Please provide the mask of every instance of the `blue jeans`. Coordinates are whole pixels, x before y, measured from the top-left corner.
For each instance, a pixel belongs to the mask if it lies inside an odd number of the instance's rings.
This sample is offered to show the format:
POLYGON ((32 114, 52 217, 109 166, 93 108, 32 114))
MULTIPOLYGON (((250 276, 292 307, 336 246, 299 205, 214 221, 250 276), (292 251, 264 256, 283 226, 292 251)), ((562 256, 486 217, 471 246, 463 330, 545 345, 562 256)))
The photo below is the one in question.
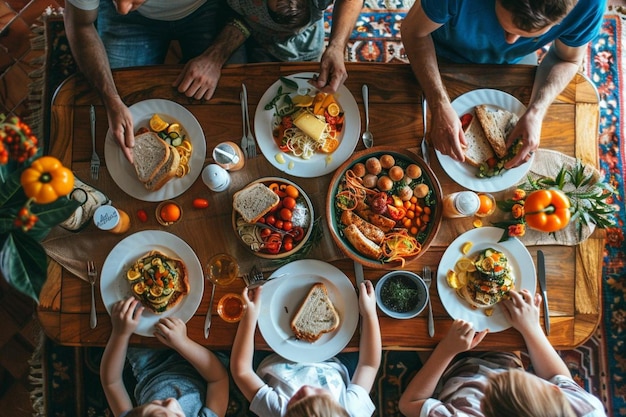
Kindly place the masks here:
POLYGON ((97 26, 112 68, 163 64, 171 41, 176 39, 180 44, 183 62, 200 55, 212 44, 222 27, 219 14, 222 9, 220 0, 209 0, 189 16, 175 21, 166 21, 150 19, 145 17, 136 11, 123 15, 118 14, 111 0, 102 0, 99 6, 97 26))

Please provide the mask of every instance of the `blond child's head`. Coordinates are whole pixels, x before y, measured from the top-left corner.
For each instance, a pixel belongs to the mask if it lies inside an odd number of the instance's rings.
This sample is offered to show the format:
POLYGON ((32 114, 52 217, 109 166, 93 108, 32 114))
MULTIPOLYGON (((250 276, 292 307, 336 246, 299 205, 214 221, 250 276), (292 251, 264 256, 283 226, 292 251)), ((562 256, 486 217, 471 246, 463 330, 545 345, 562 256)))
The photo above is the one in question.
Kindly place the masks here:
POLYGON ((350 417, 347 412, 332 396, 329 391, 322 388, 308 386, 304 386, 293 395, 289 402, 285 417, 350 417))
POLYGON ((575 414, 562 391, 557 386, 553 385, 534 375, 523 370, 514 369, 491 376, 481 404, 481 409, 486 417, 490 417, 514 415, 520 417, 574 417, 575 414))

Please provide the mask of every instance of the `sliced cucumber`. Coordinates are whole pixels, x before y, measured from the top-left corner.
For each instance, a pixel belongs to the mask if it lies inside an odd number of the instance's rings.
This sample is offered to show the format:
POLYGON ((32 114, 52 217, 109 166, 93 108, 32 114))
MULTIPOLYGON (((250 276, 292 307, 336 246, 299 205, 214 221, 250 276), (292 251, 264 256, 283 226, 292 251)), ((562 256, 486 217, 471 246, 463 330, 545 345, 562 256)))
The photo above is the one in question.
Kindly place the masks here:
POLYGON ((179 136, 177 138, 173 138, 171 141, 171 145, 174 146, 180 146, 182 143, 183 139, 179 136))

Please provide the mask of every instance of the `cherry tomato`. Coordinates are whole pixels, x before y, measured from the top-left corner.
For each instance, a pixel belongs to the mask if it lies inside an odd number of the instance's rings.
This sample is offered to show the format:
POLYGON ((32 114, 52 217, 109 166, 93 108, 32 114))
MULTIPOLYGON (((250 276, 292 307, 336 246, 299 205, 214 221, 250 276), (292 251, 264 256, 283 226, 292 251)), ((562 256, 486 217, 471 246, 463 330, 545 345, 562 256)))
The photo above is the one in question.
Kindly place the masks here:
POLYGON ((143 222, 147 222, 148 218, 148 216, 147 212, 143 209, 139 209, 137 212, 137 216, 140 221, 143 222))
POLYGON ((272 233, 264 239, 264 249, 269 253, 274 254, 279 253, 282 245, 281 235, 277 233, 272 233))
POLYGON ((271 234, 271 230, 266 228, 263 228, 260 233, 260 234, 262 238, 269 236, 271 234))
POLYGON ((282 208, 280 211, 280 217, 284 220, 289 221, 292 219, 292 215, 293 215, 292 211, 287 208, 282 208))
POLYGON ((468 113, 461 116, 460 121, 461 119, 462 128, 464 131, 467 130, 468 127, 473 117, 470 113, 468 113))
POLYGON ((273 215, 267 215, 265 219, 267 224, 274 226, 276 222, 276 217, 273 215))
POLYGON ((292 230, 293 226, 292 222, 290 221, 284 221, 283 224, 282 229, 286 231, 288 231, 292 230))
POLYGON ((293 226, 293 228, 290 234, 293 236, 293 241, 297 242, 301 241, 304 237, 305 236, 305 232, 303 228, 299 226, 293 226))
POLYGON ((292 250, 293 248, 293 239, 291 236, 287 235, 286 235, 283 240, 282 246, 283 250, 287 252, 292 250))
POLYGON ((283 220, 277 219, 274 225, 276 227, 280 229, 282 229, 284 224, 283 220))
POLYGON ((297 188, 292 185, 287 185, 286 189, 285 187, 285 192, 288 196, 293 198, 295 199, 299 196, 299 192, 297 188))
POLYGON ((266 223, 266 221, 265 217, 261 217, 257 222, 262 223, 266 223))
POLYGON ((288 209, 293 210, 296 206, 297 203, 295 198, 287 196, 283 200, 283 206, 288 209))
POLYGON ((388 205, 387 208, 387 212, 392 219, 396 221, 398 221, 402 219, 405 215, 406 214, 406 210, 402 207, 396 207, 392 205, 388 205))
POLYGON ((209 202, 207 199, 201 198, 197 198, 193 200, 193 204, 192 202, 194 208, 201 209, 208 208, 209 206, 209 202))

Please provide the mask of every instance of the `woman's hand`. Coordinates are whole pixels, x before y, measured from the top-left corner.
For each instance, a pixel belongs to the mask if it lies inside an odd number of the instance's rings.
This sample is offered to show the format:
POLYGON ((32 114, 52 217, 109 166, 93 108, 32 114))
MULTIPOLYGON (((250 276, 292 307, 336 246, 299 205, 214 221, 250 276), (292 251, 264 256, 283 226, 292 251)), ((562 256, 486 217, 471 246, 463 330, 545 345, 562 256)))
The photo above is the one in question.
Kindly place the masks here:
POLYGON ((128 299, 117 301, 113 306, 111 312, 112 330, 112 334, 115 334, 119 336, 130 336, 136 329, 139 323, 144 308, 137 299, 133 297, 126 298, 128 299))
POLYGON ((175 350, 179 351, 179 348, 190 342, 188 339, 186 324, 180 318, 174 317, 165 317, 160 319, 158 323, 155 326, 156 330, 154 334, 157 339, 158 340, 165 345, 175 350))
POLYGON ((488 329, 478 332, 476 332, 471 323, 457 318, 453 323, 445 337, 441 340, 440 345, 448 354, 455 355, 459 353, 471 350, 481 342, 488 332, 488 329))

